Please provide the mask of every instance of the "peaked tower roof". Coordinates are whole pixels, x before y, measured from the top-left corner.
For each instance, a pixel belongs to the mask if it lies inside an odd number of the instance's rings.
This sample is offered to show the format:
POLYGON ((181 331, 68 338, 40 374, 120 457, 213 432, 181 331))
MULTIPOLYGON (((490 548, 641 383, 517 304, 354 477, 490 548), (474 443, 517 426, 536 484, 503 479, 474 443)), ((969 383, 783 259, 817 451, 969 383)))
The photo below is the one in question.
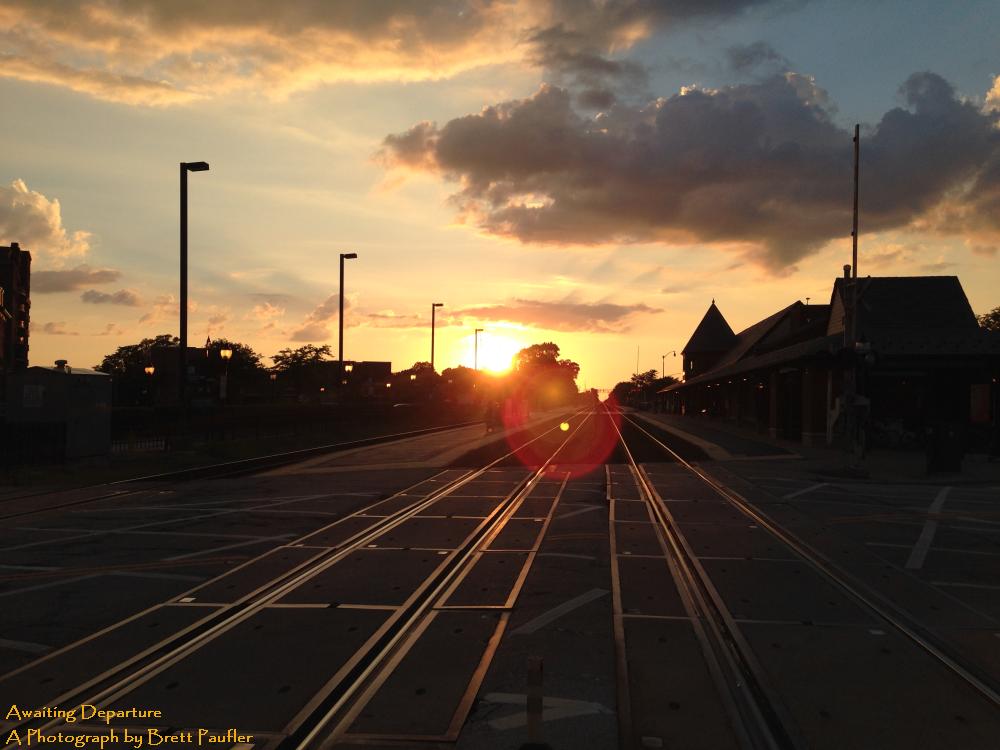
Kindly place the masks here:
POLYGON ((716 353, 726 351, 736 343, 736 335, 717 307, 713 298, 711 304, 683 350, 681 354, 700 353, 716 353))

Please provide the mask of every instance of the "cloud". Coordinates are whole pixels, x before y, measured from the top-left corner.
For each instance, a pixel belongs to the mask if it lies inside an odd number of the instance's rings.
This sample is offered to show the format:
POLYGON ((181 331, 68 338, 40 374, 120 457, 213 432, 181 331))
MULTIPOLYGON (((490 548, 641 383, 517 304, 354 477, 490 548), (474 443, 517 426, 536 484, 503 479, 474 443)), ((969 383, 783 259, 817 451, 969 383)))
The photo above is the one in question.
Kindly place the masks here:
POLYGON ((83 292, 81 296, 81 301, 91 304, 109 304, 135 307, 140 305, 141 301, 136 293, 130 290, 122 289, 113 293, 107 293, 92 289, 83 292))
MULTIPOLYGON (((176 319, 179 315, 179 304, 173 295, 161 295, 155 298, 150 310, 139 318, 139 323, 144 323, 157 322, 168 319, 176 319)), ((189 299, 188 304, 189 315, 197 309, 197 305, 194 301, 189 299)))
POLYGON ((998 247, 995 245, 979 245, 973 244, 970 248, 974 254, 989 258, 996 257, 998 253, 998 247))
POLYGON ((34 259, 44 259, 58 263, 69 258, 83 256, 88 252, 90 233, 83 231, 68 232, 62 223, 60 204, 57 199, 49 199, 41 193, 29 189, 23 180, 15 179, 7 186, 0 186, 0 244, 8 245, 12 242, 18 242, 22 248, 31 252, 34 259))
POLYGON ((763 69, 772 72, 785 72, 791 70, 791 65, 789 61, 769 44, 761 40, 747 45, 735 45, 726 49, 726 58, 730 68, 735 72, 744 74, 758 72, 763 69))
POLYGON ((49 293, 77 291, 89 285, 109 283, 116 281, 121 277, 121 272, 117 270, 108 268, 93 268, 85 263, 71 269, 47 271, 33 271, 31 280, 32 292, 37 293, 49 293))
POLYGON ((63 320, 58 322, 47 322, 42 327, 41 332, 48 335, 60 335, 76 336, 80 335, 79 332, 66 330, 66 324, 63 320))
POLYGON ((0 0, 0 28, 16 30, 5 38, 7 54, 0 58, 0 76, 61 86, 109 101, 155 105, 178 104, 240 89, 281 95, 324 82, 351 80, 414 80, 437 78, 488 64, 531 61, 576 69, 590 65, 602 54, 627 48, 662 27, 739 15, 757 6, 782 8, 795 4, 784 0, 712 0, 708 2, 663 2, 651 0, 459 0, 339 0, 335 2, 263 2, 259 0, 215 0, 209 3, 180 3, 169 0, 136 0, 127 3, 102 0, 0 0), (551 36, 555 28, 574 43, 559 54, 544 55, 529 39, 551 36))
POLYGON ((97 336, 119 336, 124 334, 125 330, 121 328, 115 323, 108 323, 103 330, 95 334, 97 336))
MULTIPOLYGON (((363 325, 376 328, 419 328, 429 326, 429 318, 411 314, 398 314, 391 310, 385 310, 377 312, 364 313, 363 325)), ((446 319, 441 322, 447 323, 446 319)))
POLYGON ((281 307, 266 300, 260 303, 255 304, 245 317, 261 321, 270 321, 284 315, 286 311, 284 307, 281 307))
POLYGON ((603 333, 626 331, 634 316, 662 312, 643 303, 623 305, 604 302, 596 303, 583 303, 566 300, 553 302, 521 299, 515 299, 507 303, 466 308, 453 312, 452 316, 456 318, 466 317, 481 320, 505 321, 554 331, 583 331, 603 333))
MULTIPOLYGON (((644 242, 695 242, 720 244, 779 273, 794 270, 794 263, 834 239, 850 236, 852 133, 834 123, 827 94, 809 77, 789 72, 756 82, 712 90, 693 87, 637 106, 619 104, 605 113, 585 117, 575 109, 569 91, 544 84, 533 96, 499 104, 440 125, 422 121, 406 132, 387 136, 378 157, 384 165, 434 173, 459 185, 451 199, 462 222, 473 223, 486 233, 532 243, 587 245, 644 242)), ((1000 115, 960 98, 949 83, 933 73, 913 74, 899 90, 907 106, 892 109, 862 135, 862 232, 903 227, 932 217, 932 209, 945 204, 950 209, 933 220, 934 231, 1000 232, 1000 115)))
POLYGON ((166 82, 149 80, 137 76, 117 74, 97 69, 79 69, 51 60, 30 59, 14 55, 0 54, 0 77, 14 78, 24 81, 62 86, 77 92, 88 94, 100 99, 129 104, 141 104, 155 106, 187 103, 202 97, 192 92, 181 90, 166 82))
MULTIPOLYGON (((331 294, 310 313, 299 327, 292 332, 291 337, 293 341, 311 342, 318 341, 324 341, 330 337, 328 326, 330 322, 339 316, 339 294, 331 294)), ((345 309, 349 308, 349 303, 345 299, 345 309)))

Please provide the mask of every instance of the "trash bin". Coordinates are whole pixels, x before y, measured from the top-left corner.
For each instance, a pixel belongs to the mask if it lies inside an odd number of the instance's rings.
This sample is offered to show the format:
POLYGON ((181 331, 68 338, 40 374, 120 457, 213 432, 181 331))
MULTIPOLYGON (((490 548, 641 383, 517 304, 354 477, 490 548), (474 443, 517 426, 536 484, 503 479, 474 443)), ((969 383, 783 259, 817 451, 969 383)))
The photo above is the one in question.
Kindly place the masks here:
POLYGON ((930 425, 927 429, 926 441, 927 453, 927 473, 955 473, 960 472, 964 451, 964 442, 960 423, 952 422, 939 422, 930 425))

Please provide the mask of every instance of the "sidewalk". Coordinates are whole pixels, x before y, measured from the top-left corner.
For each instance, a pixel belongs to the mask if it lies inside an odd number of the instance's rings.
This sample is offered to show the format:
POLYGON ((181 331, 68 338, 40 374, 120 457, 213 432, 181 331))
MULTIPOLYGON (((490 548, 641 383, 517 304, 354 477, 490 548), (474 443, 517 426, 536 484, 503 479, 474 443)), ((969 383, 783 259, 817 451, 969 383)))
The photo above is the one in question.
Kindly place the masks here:
POLYGON ((772 438, 718 419, 632 411, 632 416, 653 423, 702 448, 711 459, 717 462, 790 459, 786 463, 790 472, 804 473, 810 476, 895 483, 958 484, 1000 484, 1000 460, 991 460, 981 454, 965 455, 960 473, 926 473, 926 454, 921 450, 873 449, 864 459, 862 472, 857 472, 849 468, 847 455, 842 449, 823 446, 804 446, 797 442, 772 438))

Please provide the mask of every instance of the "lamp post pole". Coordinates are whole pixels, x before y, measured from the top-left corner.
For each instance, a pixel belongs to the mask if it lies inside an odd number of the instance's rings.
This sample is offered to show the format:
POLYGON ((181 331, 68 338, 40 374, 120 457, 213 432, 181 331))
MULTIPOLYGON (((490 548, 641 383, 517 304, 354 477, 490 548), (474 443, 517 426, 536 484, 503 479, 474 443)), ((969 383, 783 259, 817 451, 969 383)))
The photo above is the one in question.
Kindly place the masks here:
POLYGON ((485 330, 481 328, 475 328, 474 331, 475 342, 474 353, 474 369, 478 372, 478 342, 479 334, 485 330))
POLYGON ((343 344, 344 318, 344 266, 345 260, 358 258, 357 253, 340 253, 339 278, 340 283, 339 300, 339 320, 338 347, 339 379, 342 380, 344 375, 343 344))
POLYGON ((186 409, 187 399, 186 386, 187 376, 188 272, 188 218, 187 175, 188 171, 208 171, 209 167, 208 162, 180 162, 180 250, 179 355, 178 396, 181 407, 186 409))
POLYGON ((431 341, 431 360, 432 372, 436 372, 435 366, 435 335, 436 313, 436 309, 439 307, 443 307, 443 303, 432 303, 432 318, 431 341))

